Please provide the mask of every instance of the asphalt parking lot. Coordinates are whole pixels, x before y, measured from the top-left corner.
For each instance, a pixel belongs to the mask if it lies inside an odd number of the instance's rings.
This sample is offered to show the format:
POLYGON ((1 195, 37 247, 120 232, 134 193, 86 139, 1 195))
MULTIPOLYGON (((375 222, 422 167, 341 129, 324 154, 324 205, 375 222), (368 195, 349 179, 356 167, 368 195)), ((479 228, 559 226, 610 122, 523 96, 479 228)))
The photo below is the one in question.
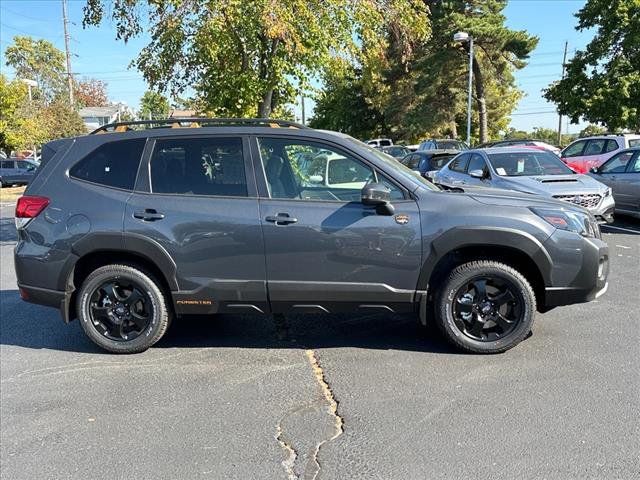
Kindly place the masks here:
POLYGON ((465 478, 492 479, 640 479, 640 314, 638 308, 640 280, 640 223, 628 219, 603 230, 611 252, 610 290, 592 304, 559 308, 538 317, 531 337, 506 354, 487 356, 458 354, 433 335, 425 334, 410 316, 295 316, 275 319, 249 316, 225 316, 214 319, 193 318, 174 323, 167 336, 153 349, 135 356, 104 355, 86 339, 77 322, 65 326, 55 310, 20 302, 11 258, 15 237, 11 206, 1 206, 0 241, 0 444, 0 476, 4 479, 192 479, 201 478, 250 479, 465 478))

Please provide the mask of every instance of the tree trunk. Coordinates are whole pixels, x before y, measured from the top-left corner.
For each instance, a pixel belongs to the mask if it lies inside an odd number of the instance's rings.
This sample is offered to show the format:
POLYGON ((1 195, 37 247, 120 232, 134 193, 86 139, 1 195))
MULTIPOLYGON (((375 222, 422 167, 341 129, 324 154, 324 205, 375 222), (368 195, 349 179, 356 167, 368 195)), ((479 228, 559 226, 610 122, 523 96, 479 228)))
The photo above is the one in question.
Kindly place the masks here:
POLYGON ((264 93, 262 98, 258 106, 258 118, 269 118, 271 114, 272 110, 272 103, 273 89, 269 89, 264 93))
POLYGON ((457 125, 455 119, 451 121, 451 138, 456 139, 458 138, 457 125))
POLYGON ((484 143, 488 141, 487 134, 487 117, 486 102, 483 77, 481 69, 476 57, 474 55, 473 70, 477 104, 479 113, 479 142, 484 143))

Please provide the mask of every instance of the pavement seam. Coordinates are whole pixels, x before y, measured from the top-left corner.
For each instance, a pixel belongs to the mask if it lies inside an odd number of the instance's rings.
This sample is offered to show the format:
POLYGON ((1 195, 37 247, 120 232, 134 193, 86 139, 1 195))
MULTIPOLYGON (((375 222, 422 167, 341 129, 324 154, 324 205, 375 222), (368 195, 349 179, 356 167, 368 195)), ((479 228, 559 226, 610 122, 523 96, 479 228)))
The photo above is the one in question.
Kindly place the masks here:
POLYGON ((333 436, 318 443, 315 450, 312 458, 316 465, 316 470, 311 478, 314 480, 320 471, 321 466, 319 462, 318 457, 321 447, 326 443, 334 440, 344 432, 344 420, 340 415, 338 411, 338 403, 328 383, 327 383, 325 374, 321 366, 313 349, 306 349, 305 353, 314 373, 316 380, 319 385, 324 396, 328 403, 327 411, 334 419, 335 432, 333 436))

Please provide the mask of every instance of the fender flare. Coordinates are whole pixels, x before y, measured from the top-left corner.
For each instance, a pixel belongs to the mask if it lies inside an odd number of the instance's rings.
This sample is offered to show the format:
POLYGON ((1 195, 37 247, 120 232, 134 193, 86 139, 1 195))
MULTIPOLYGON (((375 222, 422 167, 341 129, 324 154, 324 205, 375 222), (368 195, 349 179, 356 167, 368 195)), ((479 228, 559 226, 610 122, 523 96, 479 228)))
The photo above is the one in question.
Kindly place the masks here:
POLYGON ((122 232, 97 232, 87 234, 71 246, 72 254, 66 263, 59 281, 62 290, 68 290, 72 282, 72 278, 75 266, 78 260, 87 255, 98 252, 120 252, 134 254, 141 257, 154 264, 162 273, 171 291, 179 290, 177 278, 177 268, 176 264, 164 247, 158 242, 148 237, 132 233, 123 234, 122 232))
POLYGON ((529 233, 515 229, 499 227, 465 226, 455 227, 446 231, 432 241, 430 250, 423 264, 419 277, 417 289, 424 292, 429 286, 429 281, 439 261, 449 253, 462 248, 475 247, 481 248, 486 246, 493 247, 502 247, 517 251, 529 257, 537 267, 545 284, 549 286, 553 266, 553 262, 549 254, 540 241, 529 233))

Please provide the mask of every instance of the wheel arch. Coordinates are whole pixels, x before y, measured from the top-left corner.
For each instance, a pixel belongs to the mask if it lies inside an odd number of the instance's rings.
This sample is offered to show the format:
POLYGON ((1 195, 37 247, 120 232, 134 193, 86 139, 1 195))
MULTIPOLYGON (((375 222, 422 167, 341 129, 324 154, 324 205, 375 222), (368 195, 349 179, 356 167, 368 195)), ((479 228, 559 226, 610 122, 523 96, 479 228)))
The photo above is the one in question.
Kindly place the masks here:
POLYGON ((418 284, 418 290, 428 292, 430 299, 446 275, 454 268, 461 264, 480 259, 498 261, 514 268, 524 275, 531 284, 534 291, 539 309, 544 310, 545 288, 550 282, 552 260, 543 245, 534 237, 524 232, 510 229, 456 228, 445 233, 432 242, 430 251, 423 265, 418 284))

